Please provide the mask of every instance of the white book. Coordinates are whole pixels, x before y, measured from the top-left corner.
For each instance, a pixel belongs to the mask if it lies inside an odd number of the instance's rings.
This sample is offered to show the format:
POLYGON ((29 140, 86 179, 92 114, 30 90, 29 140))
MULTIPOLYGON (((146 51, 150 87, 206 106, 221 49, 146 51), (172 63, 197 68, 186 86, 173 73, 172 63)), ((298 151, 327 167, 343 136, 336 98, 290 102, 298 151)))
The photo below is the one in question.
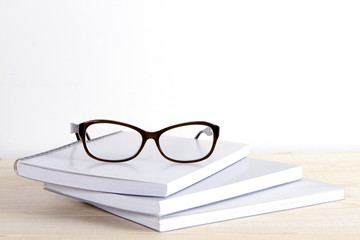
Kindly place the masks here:
POLYGON ((122 209, 161 216, 215 202, 260 190, 282 184, 301 179, 302 177, 302 171, 301 167, 289 164, 249 158, 246 158, 242 160, 195 184, 166 198, 127 195, 99 192, 69 187, 48 183, 45 184, 45 189, 68 196, 86 201, 122 209))
POLYGON ((161 232, 216 222, 245 217, 267 213, 314 205, 344 199, 344 190, 342 187, 315 181, 303 179, 298 181, 282 185, 276 187, 223 201, 192 209, 164 216, 159 216, 134 212, 106 206, 91 202, 89 203, 108 212, 113 214, 143 225, 161 232))
MULTIPOLYGON (((39 181, 96 191, 138 195, 165 197, 181 190, 209 176, 248 156, 250 150, 249 145, 231 142, 218 141, 213 154, 208 158, 200 162, 194 163, 176 163, 166 160, 159 152, 154 143, 150 140, 145 146, 141 153, 134 159, 126 162, 112 163, 103 162, 92 159, 85 152, 81 143, 77 142, 40 154, 30 157, 19 159, 15 164, 15 169, 18 175, 39 181)), ((168 141, 176 141, 175 137, 168 141)))

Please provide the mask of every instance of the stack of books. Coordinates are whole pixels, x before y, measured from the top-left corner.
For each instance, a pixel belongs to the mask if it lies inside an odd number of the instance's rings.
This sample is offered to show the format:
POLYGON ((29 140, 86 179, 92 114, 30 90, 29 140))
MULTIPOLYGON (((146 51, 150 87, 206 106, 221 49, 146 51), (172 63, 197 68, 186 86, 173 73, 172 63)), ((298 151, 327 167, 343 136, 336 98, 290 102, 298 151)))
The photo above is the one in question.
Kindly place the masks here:
POLYGON ((344 188, 329 184, 310 180, 302 179, 302 171, 301 167, 289 164, 256 159, 247 157, 250 150, 248 145, 239 143, 218 141, 215 151, 208 159, 195 163, 176 163, 168 161, 160 154, 155 146, 148 143, 138 157, 128 162, 112 163, 101 162, 88 157, 79 141, 50 151, 17 160, 15 164, 15 170, 18 175, 45 183, 45 189, 63 195, 82 200, 108 212, 159 231, 167 231, 210 223, 306 206, 344 199, 344 188))

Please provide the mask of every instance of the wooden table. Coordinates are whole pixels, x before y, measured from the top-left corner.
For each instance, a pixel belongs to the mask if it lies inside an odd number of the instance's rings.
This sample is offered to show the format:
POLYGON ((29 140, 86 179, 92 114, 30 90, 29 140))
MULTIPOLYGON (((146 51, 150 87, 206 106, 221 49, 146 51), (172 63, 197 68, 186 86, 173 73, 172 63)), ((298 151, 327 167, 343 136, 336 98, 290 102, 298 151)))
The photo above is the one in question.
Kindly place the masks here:
POLYGON ((338 185, 345 187, 345 200, 303 208, 216 223, 164 233, 160 233, 124 219, 111 215, 82 202, 42 190, 44 184, 16 176, 13 170, 13 160, 0 159, 0 239, 84 239, 88 240, 93 239, 204 239, 208 240, 215 239, 306 239, 360 239, 360 153, 317 153, 305 154, 282 153, 278 154, 253 154, 252 157, 296 164, 303 167, 304 177, 338 185))

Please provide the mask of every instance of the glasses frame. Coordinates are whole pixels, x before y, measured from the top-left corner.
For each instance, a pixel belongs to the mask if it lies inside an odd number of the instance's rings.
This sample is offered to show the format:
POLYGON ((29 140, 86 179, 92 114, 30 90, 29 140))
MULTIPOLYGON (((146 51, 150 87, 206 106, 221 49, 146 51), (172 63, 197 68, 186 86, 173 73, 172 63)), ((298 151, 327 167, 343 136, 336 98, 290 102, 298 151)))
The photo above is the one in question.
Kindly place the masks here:
MULTIPOLYGON (((96 120, 92 120, 88 121, 78 124, 71 124, 71 133, 75 133, 77 140, 81 141, 86 153, 92 158, 100 161, 107 162, 124 162, 133 159, 140 154, 148 139, 152 139, 154 140, 159 151, 163 157, 170 161, 180 163, 192 163, 201 161, 209 157, 213 152, 215 148, 219 135, 220 131, 220 127, 214 124, 207 122, 203 121, 199 121, 187 122, 174 125, 164 128, 158 131, 153 132, 149 132, 135 126, 126 123, 110 120, 96 120), (86 132, 87 128, 92 125, 100 123, 105 123, 118 125, 127 127, 132 129, 138 132, 142 137, 142 142, 140 147, 138 151, 132 156, 128 158, 119 160, 110 160, 99 158, 93 155, 87 148, 86 139, 90 139, 86 132), (161 148, 159 141, 162 134, 169 130, 179 127, 187 126, 190 125, 203 125, 208 127, 212 129, 213 135, 213 144, 208 154, 205 156, 199 159, 184 161, 174 159, 169 157, 165 155, 161 148)), ((198 139, 196 138, 204 131, 202 131, 194 138, 198 139)))

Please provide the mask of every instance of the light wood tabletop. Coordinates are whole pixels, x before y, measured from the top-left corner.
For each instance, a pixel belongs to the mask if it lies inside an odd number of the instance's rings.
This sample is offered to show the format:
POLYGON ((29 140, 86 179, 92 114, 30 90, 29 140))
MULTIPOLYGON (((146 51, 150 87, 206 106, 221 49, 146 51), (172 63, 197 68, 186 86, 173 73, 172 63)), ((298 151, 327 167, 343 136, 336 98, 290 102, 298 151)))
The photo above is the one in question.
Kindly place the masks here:
POLYGON ((124 239, 248 239, 351 239, 360 239, 360 153, 281 153, 277 154, 252 154, 251 157, 300 165, 303 169, 304 178, 317 180, 345 187, 345 200, 302 208, 215 223, 164 233, 160 233, 140 225, 104 212, 78 200, 72 199, 43 190, 43 184, 35 181, 16 176, 13 170, 13 160, 5 159, 0 159, 0 239, 124 239))

